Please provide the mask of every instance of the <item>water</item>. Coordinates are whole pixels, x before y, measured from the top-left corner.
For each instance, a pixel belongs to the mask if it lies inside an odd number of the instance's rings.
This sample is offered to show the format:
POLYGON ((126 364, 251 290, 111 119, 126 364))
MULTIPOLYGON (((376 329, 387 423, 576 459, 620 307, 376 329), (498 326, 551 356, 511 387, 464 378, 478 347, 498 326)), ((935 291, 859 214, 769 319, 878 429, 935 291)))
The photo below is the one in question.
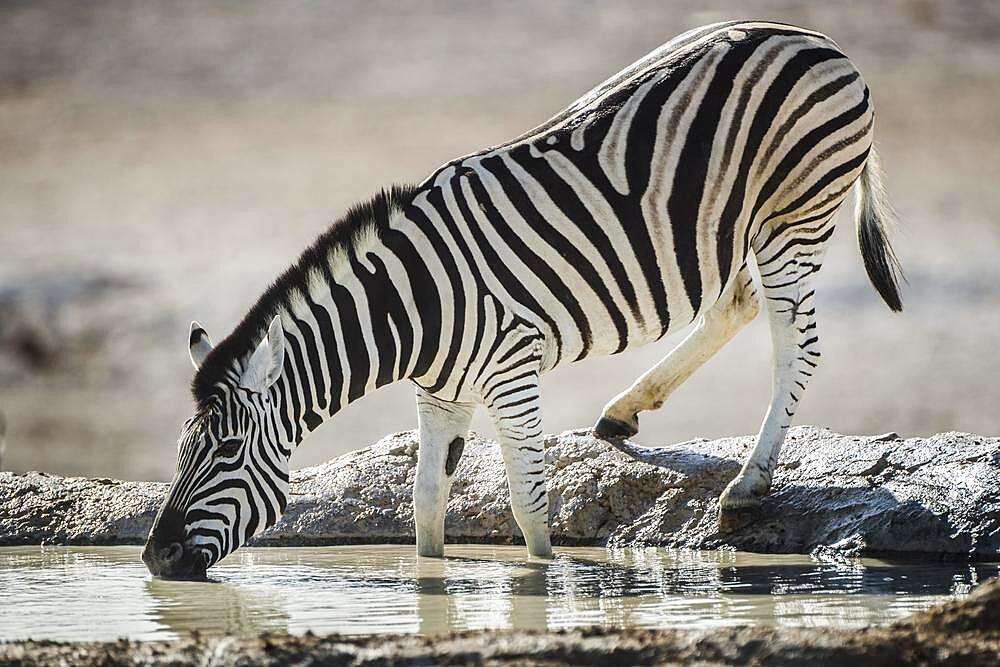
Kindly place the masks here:
POLYGON ((446 559, 417 559, 412 546, 352 546, 348 547, 243 549, 211 570, 209 582, 167 581, 151 578, 140 561, 138 547, 70 548, 0 548, 0 640, 28 638, 69 640, 168 639, 190 635, 274 631, 329 633, 428 633, 481 628, 557 629, 593 625, 612 627, 682 627, 744 624, 853 627, 892 620, 969 591, 979 581, 1000 574, 1000 564, 896 563, 865 559, 847 565, 816 562, 808 557, 648 549, 611 550, 583 548, 561 548, 551 563, 528 562, 521 547, 448 546, 446 559))

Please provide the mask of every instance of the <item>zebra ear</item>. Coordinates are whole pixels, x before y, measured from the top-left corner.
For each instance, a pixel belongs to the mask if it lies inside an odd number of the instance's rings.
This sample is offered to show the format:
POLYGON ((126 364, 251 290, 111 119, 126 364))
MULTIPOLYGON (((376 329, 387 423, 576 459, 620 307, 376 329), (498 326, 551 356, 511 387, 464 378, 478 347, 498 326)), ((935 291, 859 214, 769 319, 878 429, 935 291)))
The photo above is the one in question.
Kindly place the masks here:
POLYGON ((282 370, 284 358, 284 337, 280 316, 275 316, 269 326, 268 332, 251 356, 241 379, 242 386, 253 391, 262 392, 269 388, 280 376, 282 370))
POLYGON ((209 337, 204 329, 197 321, 192 321, 189 336, 189 352, 191 361, 196 371, 200 368, 205 359, 212 350, 213 346, 209 337))

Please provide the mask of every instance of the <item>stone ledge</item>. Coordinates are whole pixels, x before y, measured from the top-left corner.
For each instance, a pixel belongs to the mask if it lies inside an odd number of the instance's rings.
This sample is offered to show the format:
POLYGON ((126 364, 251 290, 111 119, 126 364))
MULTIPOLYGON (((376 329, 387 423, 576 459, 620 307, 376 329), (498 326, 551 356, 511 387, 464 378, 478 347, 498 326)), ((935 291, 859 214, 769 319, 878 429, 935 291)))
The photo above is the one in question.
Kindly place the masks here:
MULTIPOLYGON (((548 437, 546 447, 553 543, 567 545, 664 546, 700 549, 729 548, 766 553, 816 553, 829 556, 870 554, 927 555, 981 559, 1000 559, 1000 439, 950 432, 926 438, 900 439, 894 436, 845 436, 812 427, 792 428, 783 448, 772 491, 755 517, 740 527, 720 533, 717 519, 719 494, 738 469, 753 441, 748 437, 701 440, 660 448, 643 448, 626 441, 618 449, 582 430, 548 437)), ((280 545, 413 542, 412 483, 418 444, 414 431, 390 435, 372 446, 293 473, 290 505, 278 524, 252 541, 256 545, 280 545)), ((0 473, 0 545, 41 544, 98 545, 142 543, 168 486, 163 483, 56 477, 42 473, 0 473)), ((500 452, 494 442, 472 434, 458 467, 447 514, 447 539, 452 542, 509 543, 520 539, 510 511, 500 452)))

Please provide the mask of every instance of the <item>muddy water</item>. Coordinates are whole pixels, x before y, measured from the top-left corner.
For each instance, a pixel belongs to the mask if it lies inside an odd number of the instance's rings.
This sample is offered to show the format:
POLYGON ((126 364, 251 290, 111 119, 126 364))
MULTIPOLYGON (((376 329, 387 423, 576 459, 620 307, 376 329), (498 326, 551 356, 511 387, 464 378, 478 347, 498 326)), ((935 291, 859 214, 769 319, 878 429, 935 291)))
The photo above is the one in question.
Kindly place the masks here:
POLYGON ((164 639, 200 633, 255 633, 263 631, 366 633, 425 633, 484 628, 556 629, 590 625, 618 627, 679 627, 746 624, 857 626, 896 619, 950 597, 967 593, 977 582, 1000 573, 997 564, 903 563, 863 560, 847 564, 820 563, 807 557, 662 550, 558 549, 555 561, 544 563, 526 561, 522 547, 448 546, 446 559, 417 559, 411 546, 356 546, 344 547, 241 550, 210 571, 208 582, 167 581, 150 578, 140 561, 138 547, 77 548, 0 548, 0 640, 31 637, 69 640, 164 639))

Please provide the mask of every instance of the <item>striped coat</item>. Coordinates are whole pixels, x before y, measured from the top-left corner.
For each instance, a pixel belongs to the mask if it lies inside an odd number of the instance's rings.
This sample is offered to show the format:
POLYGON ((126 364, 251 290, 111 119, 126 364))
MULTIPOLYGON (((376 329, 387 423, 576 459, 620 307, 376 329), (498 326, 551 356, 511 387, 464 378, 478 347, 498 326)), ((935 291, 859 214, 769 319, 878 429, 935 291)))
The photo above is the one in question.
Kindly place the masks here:
POLYGON ((684 342, 607 405, 594 431, 612 442, 637 432, 639 412, 654 409, 764 306, 771 324, 775 367, 771 401, 753 452, 719 502, 724 511, 755 505, 768 489, 778 449, 819 356, 811 283, 834 227, 832 218, 857 182, 859 244, 872 282, 892 309, 901 308, 896 283, 898 268, 884 231, 889 214, 872 149, 873 111, 867 87, 852 63, 829 38, 815 32, 773 23, 734 22, 698 28, 678 37, 597 87, 547 122, 509 142, 447 163, 418 186, 395 188, 354 209, 322 235, 262 297, 231 335, 214 347, 199 324, 190 333, 196 413, 182 433, 177 476, 143 556, 153 573, 202 571, 277 519, 286 502, 288 458, 305 436, 344 406, 387 383, 407 378, 416 385, 421 437, 414 492, 417 547, 422 555, 442 554, 445 503, 474 407, 485 404, 495 421, 507 471, 512 508, 531 555, 550 555, 542 443, 540 374, 560 364, 641 346, 696 323, 684 342))

